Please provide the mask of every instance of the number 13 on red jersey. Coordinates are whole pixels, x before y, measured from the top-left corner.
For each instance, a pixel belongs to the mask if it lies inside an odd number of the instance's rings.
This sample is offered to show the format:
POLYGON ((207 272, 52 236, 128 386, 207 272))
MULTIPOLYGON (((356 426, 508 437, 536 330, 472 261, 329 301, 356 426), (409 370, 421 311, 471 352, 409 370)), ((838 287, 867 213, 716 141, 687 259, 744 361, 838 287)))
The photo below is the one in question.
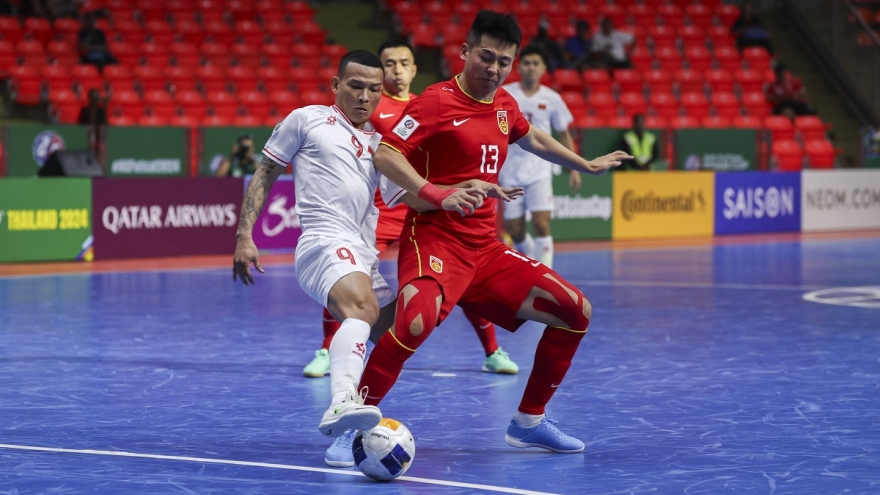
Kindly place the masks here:
POLYGON ((480 169, 480 173, 498 173, 498 167, 499 149, 498 145, 488 145, 485 144, 481 145, 482 155, 482 161, 480 169))

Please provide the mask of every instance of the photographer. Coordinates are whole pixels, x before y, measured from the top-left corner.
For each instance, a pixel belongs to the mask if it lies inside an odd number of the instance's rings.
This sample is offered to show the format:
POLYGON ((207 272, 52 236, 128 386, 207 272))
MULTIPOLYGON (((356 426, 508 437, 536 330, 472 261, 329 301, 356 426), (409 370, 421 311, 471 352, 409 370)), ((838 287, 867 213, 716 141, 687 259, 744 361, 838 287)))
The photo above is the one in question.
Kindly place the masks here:
POLYGON ((240 177, 253 174, 261 158, 260 156, 254 157, 254 142, 250 135, 242 135, 237 139, 235 144, 228 159, 224 157, 216 166, 214 173, 214 177, 240 177))

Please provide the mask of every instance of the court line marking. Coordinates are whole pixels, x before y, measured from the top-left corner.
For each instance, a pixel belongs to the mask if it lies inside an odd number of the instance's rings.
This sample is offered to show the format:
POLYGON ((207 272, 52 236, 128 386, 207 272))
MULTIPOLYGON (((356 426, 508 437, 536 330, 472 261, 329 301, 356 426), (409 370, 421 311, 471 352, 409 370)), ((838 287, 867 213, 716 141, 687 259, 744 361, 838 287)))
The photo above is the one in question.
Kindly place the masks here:
POLYGON ((791 291, 816 290, 827 288, 827 286, 821 285, 782 285, 760 284, 715 283, 675 282, 645 281, 632 281, 584 280, 568 279, 570 283, 578 285, 611 286, 624 286, 658 288, 695 288, 718 289, 749 290, 768 290, 791 291))
MULTIPOLYGON (((0 449, 22 450, 43 452, 93 455, 179 461, 266 468, 275 469, 364 477, 359 471, 347 471, 336 469, 301 466, 283 464, 196 457, 167 455, 138 453, 122 451, 113 451, 86 449, 74 449, 6 444, 0 444, 0 449)), ((406 476, 400 476, 398 480, 427 484, 464 488, 520 495, 561 495, 553 493, 478 484, 439 480, 406 476)))

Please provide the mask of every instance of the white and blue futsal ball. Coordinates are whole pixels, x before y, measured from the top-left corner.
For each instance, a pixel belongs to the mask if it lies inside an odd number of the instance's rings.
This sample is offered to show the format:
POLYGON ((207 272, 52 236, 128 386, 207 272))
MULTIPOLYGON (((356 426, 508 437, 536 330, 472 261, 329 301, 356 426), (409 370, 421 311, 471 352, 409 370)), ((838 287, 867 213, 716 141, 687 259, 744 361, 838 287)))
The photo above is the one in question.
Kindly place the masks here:
POLYGON ((390 481, 404 474, 414 460, 415 452, 415 444, 413 436, 407 427, 398 421, 388 418, 383 418, 375 428, 358 433, 353 441, 352 448, 354 460, 359 470, 369 478, 379 481, 390 481))

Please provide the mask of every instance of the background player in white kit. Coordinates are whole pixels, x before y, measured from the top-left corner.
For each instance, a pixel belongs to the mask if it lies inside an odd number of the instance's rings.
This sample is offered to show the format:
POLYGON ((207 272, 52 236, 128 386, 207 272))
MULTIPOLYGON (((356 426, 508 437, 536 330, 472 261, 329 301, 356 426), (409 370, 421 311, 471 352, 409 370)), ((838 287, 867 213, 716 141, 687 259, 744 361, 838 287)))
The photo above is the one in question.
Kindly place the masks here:
MULTIPOLYGON (((550 231, 550 220, 553 208, 552 172, 555 165, 514 145, 509 148, 506 162, 499 174, 499 184, 505 187, 521 186, 526 190, 523 196, 504 205, 504 228, 511 237, 517 250, 539 261, 552 268, 553 252, 553 241, 550 231), (526 231, 526 211, 531 212, 532 228, 534 235, 533 241, 526 231)), ((574 152, 574 144, 568 128, 573 121, 573 116, 559 94, 539 82, 546 71, 546 57, 539 47, 531 45, 523 48, 519 55, 518 70, 522 80, 502 86, 516 99, 522 113, 531 125, 548 133, 555 131, 561 144, 574 152)), ((580 189, 581 180, 579 172, 571 171, 569 183, 573 193, 580 189)))
MULTIPOLYGON (((252 239, 252 229, 273 183, 289 164, 293 166, 297 199, 296 210, 304 229, 296 250, 297 278, 304 292, 328 309, 342 325, 330 345, 332 403, 322 418, 318 429, 327 436, 340 436, 348 429, 369 429, 379 423, 381 414, 378 408, 364 405, 356 387, 362 372, 367 340, 373 328, 375 340, 393 323, 395 296, 379 273, 375 245, 376 209, 373 204, 374 193, 379 186, 388 204, 404 201, 417 208, 420 201, 384 179, 372 163, 372 157, 381 136, 372 130, 368 120, 380 100, 383 82, 383 67, 378 57, 367 51, 352 51, 341 59, 337 75, 330 81, 336 103, 332 106, 313 105, 295 110, 277 125, 263 150, 265 157, 252 179, 244 198, 234 258, 233 279, 239 278, 246 286, 255 282, 249 268, 250 262, 262 273, 257 248, 252 239)), ((445 209, 467 214, 480 205, 485 194, 475 189, 444 191, 439 202, 436 189, 431 198, 445 209)))

